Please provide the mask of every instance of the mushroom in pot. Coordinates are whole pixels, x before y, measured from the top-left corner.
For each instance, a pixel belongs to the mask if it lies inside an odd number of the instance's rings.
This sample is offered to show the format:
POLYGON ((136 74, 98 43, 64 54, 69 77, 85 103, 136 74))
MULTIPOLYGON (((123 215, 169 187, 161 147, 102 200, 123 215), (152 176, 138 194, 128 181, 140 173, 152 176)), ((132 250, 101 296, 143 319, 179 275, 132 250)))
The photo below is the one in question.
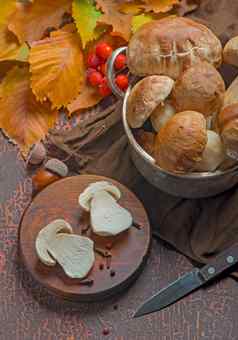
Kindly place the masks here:
POLYGON ((144 76, 156 74, 161 74, 166 75, 174 79, 178 78, 185 68, 191 65, 194 61, 203 60, 208 62, 216 67, 220 66, 222 59, 222 46, 220 40, 207 27, 188 18, 174 17, 169 17, 157 21, 153 21, 144 25, 134 34, 129 43, 127 55, 128 65, 131 72, 136 75, 140 76, 144 76))
POLYGON ((172 94, 172 98, 177 112, 180 112, 188 110, 195 111, 202 113, 206 118, 210 116, 219 112, 223 105, 224 98, 225 92, 225 84, 223 79, 219 72, 210 64, 206 62, 200 62, 192 66, 185 70, 177 80, 173 89, 172 94))
POLYGON ((196 171, 203 172, 212 172, 216 170, 222 163, 224 161, 226 157, 225 153, 225 149, 220 136, 215 132, 211 130, 207 130, 207 136, 208 138, 207 143, 202 155, 202 160, 196 164, 195 169, 196 171))
POLYGON ((176 112, 175 108, 174 107, 170 102, 171 101, 165 101, 165 102, 156 107, 154 111, 152 113, 150 119, 153 127, 156 132, 158 132, 176 112))
POLYGON ((133 128, 137 128, 141 127, 144 123, 150 116, 156 108, 159 105, 164 102, 171 92, 174 84, 174 82, 171 78, 164 76, 155 76, 157 75, 144 78, 137 83, 133 88, 128 98, 127 107, 127 118, 129 125, 133 128))
POLYGON ((216 122, 216 127, 220 133, 221 136, 225 146, 228 156, 237 160, 238 158, 238 101, 237 103, 226 106, 219 114, 217 117, 216 122))
POLYGON ((238 36, 236 36, 229 40, 225 46, 223 52, 223 58, 225 63, 228 64, 238 67, 238 36))
POLYGON ((202 155, 207 143, 206 120, 202 114, 192 111, 185 111, 174 115, 161 129, 156 138, 154 156, 157 164, 164 169, 176 173, 183 173, 193 171, 195 168, 197 163, 202 160, 202 155))

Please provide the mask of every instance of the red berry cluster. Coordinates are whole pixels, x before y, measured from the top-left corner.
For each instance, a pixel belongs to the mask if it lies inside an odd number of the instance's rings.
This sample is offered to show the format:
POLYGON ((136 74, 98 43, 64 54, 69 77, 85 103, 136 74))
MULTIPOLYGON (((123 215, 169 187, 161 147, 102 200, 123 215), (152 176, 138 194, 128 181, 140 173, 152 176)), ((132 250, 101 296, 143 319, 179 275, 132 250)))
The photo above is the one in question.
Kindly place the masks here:
MULTIPOLYGON (((108 59, 111 55, 113 50, 111 46, 105 42, 101 42, 96 45, 95 52, 88 55, 87 62, 88 69, 87 70, 87 79, 90 85, 94 87, 97 87, 99 92, 101 96, 105 97, 111 94, 111 90, 107 83, 106 74, 106 63, 108 59)), ((117 85, 121 90, 125 91, 128 86, 128 79, 127 75, 121 74, 117 74, 115 81, 117 85)), ((115 61, 115 68, 117 71, 125 68, 126 64, 126 56, 123 54, 119 54, 115 61)))

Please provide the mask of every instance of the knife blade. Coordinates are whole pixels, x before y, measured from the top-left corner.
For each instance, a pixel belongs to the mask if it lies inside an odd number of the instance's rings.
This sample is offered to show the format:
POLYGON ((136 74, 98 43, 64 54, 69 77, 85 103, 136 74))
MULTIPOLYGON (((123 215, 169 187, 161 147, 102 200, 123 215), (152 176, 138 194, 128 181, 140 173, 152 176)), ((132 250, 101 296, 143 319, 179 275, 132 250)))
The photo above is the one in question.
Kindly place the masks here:
POLYGON ((190 272, 184 275, 169 285, 158 292, 141 305, 134 315, 134 317, 138 317, 158 311, 159 311, 167 307, 176 302, 190 293, 196 290, 201 287, 205 284, 219 276, 223 272, 231 268, 238 263, 238 243, 237 243, 231 247, 223 252, 212 260, 208 265, 206 265, 200 269, 195 268, 190 272))

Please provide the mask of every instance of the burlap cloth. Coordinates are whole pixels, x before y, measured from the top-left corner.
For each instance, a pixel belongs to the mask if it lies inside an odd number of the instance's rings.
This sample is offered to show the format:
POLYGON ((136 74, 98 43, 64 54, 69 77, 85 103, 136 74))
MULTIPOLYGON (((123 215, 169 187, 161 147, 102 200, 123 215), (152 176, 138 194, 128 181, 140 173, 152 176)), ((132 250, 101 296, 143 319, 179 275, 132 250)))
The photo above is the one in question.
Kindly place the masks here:
MULTIPOLYGON (((191 259, 199 263, 206 263, 211 258, 238 240, 238 187, 216 197, 196 200, 190 200, 173 197, 166 194, 153 187, 140 176, 130 159, 127 141, 121 122, 121 103, 117 102, 114 106, 107 102, 103 104, 110 107, 102 110, 102 106, 89 112, 82 114, 82 121, 69 131, 61 132, 53 131, 50 137, 50 154, 66 160, 72 171, 79 173, 89 173, 105 175, 118 180, 133 190, 141 200, 146 208, 152 224, 155 235, 166 241, 191 259)), ((198 19, 213 29, 225 44, 230 36, 238 35, 238 0, 203 0, 200 8, 189 16, 198 19)), ((228 84, 237 74, 238 70, 230 67, 224 67, 222 71, 228 84)))

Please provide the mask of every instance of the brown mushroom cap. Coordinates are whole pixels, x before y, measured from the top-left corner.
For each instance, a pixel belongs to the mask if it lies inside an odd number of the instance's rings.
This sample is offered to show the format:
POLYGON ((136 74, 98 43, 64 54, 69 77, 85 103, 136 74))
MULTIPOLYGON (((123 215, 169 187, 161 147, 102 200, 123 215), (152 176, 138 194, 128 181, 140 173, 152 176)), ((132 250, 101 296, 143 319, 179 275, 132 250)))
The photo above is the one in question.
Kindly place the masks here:
POLYGON ((155 147, 154 156, 157 164, 162 168, 169 171, 177 173, 182 173, 192 171, 198 162, 202 160, 202 155, 207 143, 206 121, 203 115, 197 112, 191 111, 187 111, 175 114, 160 131, 157 135, 155 142, 155 147))
POLYGON ((238 66, 238 36, 236 36, 228 41, 224 48, 223 53, 223 58, 225 63, 228 64, 236 66, 238 66))
POLYGON ((210 64, 206 62, 201 62, 197 64, 190 67, 182 73, 176 82, 172 92, 172 96, 176 110, 180 112, 187 110, 197 111, 203 114, 207 117, 215 113, 219 112, 223 105, 225 92, 225 84, 223 79, 219 72, 210 64))
POLYGON ((238 103, 238 78, 237 76, 228 88, 225 93, 224 103, 224 107, 228 106, 232 104, 238 103))
POLYGON ((190 19, 178 17, 172 18, 171 17, 148 23, 144 25, 134 34, 129 43, 127 55, 128 65, 131 72, 137 75, 144 76, 154 74, 163 74, 169 76, 175 80, 184 69, 184 67, 190 64, 199 57, 199 59, 207 61, 216 67, 220 66, 222 59, 222 46, 220 41, 214 34, 214 33, 205 26, 190 19))
POLYGON ((231 157, 237 159, 238 157, 238 103, 235 103, 224 108, 219 114, 216 121, 216 125, 218 130, 219 131, 225 146, 227 150, 227 154, 231 157))
POLYGON ((127 105, 127 118, 129 125, 133 128, 138 128, 142 126, 147 119, 152 113, 154 109, 168 97, 172 90, 174 83, 172 79, 166 76, 158 76, 156 75, 147 77, 139 81, 133 88, 128 98, 127 105))

